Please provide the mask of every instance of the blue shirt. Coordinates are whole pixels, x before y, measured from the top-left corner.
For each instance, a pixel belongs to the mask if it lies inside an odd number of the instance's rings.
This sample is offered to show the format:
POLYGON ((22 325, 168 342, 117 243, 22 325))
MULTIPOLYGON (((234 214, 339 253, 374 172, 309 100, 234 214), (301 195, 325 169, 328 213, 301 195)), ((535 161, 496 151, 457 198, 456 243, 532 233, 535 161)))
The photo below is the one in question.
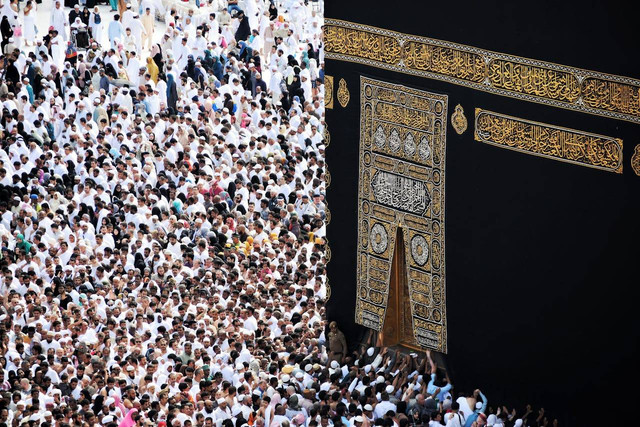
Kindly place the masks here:
MULTIPOLYGON (((435 383, 435 379, 436 377, 435 373, 431 373, 431 379, 427 387, 427 393, 431 394, 435 393, 438 388, 434 383, 435 383)), ((451 384, 448 383, 446 386, 440 388, 440 391, 436 397, 439 401, 443 401, 445 396, 452 388, 451 384)))
POLYGON ((108 28, 108 32, 109 40, 113 42, 114 38, 120 38, 121 40, 125 33, 124 29, 122 24, 118 21, 113 20, 109 24, 108 28))

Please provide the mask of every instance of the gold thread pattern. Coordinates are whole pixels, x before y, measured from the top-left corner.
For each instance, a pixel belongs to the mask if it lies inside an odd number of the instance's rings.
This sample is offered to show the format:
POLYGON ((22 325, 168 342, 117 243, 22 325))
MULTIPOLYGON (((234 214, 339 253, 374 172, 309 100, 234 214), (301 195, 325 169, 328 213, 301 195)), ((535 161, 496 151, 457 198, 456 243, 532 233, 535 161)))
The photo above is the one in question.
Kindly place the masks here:
POLYGON ((327 125, 325 123, 325 128, 323 137, 324 137, 325 150, 330 144, 331 142, 331 135, 327 125))
POLYGON ((478 108, 475 112, 475 140, 516 151, 607 171, 618 173, 623 173, 623 141, 619 139, 522 119, 502 114, 484 110, 478 108))
POLYGON ((333 76, 327 75, 325 73, 324 80, 324 89, 325 109, 333 109, 334 102, 333 93, 333 76))
POLYGON ((637 144, 634 149, 634 153, 631 158, 631 165, 633 170, 636 175, 640 176, 640 144, 637 144))
POLYGON ((325 51, 339 53, 349 56, 359 56, 368 59, 379 61, 388 64, 398 64, 401 59, 401 48, 399 43, 395 37, 391 36, 387 36, 374 32, 362 31, 358 29, 352 29, 335 25, 330 25, 325 27, 324 31, 325 51))
POLYGON ((339 84, 337 92, 337 97, 338 101, 343 108, 346 108, 348 104, 350 99, 350 95, 346 82, 342 77, 339 82, 339 84))
POLYGON ((356 322, 378 331, 383 329, 389 291, 390 274, 398 230, 402 230, 406 263, 411 315, 405 318, 407 324, 401 327, 411 329, 418 345, 443 352, 447 352, 444 271, 444 238, 442 231, 444 220, 444 163, 448 96, 414 89, 360 76, 360 153, 358 205, 358 225, 356 322))
POLYGON ((640 80, 499 53, 445 41, 411 35, 345 21, 326 18, 324 30, 325 52, 327 58, 357 63, 443 81, 495 94, 611 118, 640 123, 640 80))
POLYGON ((468 126, 468 123, 462 107, 459 103, 455 108, 455 112, 451 117, 451 122, 452 126, 458 135, 462 135, 466 130, 468 126))

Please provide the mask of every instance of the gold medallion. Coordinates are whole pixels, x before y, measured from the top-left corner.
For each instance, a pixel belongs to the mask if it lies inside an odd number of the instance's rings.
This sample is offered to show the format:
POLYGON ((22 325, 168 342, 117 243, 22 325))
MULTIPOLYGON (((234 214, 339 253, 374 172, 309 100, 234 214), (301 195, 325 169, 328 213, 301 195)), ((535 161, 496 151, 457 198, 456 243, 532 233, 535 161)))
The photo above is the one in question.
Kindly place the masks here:
POLYGON ((462 135, 466 131, 468 124, 467 120, 464 114, 464 110, 459 103, 455 108, 455 111, 451 117, 451 123, 454 129, 458 135, 462 135))
POLYGON ((348 104, 350 99, 350 94, 345 80, 341 78, 339 82, 339 86, 337 92, 337 98, 341 106, 345 109, 348 104))

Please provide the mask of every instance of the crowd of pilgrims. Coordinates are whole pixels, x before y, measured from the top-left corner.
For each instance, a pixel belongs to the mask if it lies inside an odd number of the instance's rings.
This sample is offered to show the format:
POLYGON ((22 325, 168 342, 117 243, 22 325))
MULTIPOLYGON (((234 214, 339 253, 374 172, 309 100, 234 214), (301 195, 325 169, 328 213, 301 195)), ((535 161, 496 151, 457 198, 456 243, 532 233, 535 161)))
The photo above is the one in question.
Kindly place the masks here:
POLYGON ((326 277, 326 144, 322 2, 245 0, 212 0, 166 8, 154 0, 111 1, 101 8, 90 0, 81 3, 2 0, 2 56, 0 60, 0 240, 0 393, 0 426, 212 426, 223 427, 406 426, 554 425, 542 410, 491 407, 481 390, 455 391, 446 371, 429 354, 406 354, 377 347, 352 349, 334 322, 327 326, 324 307, 330 292, 326 277), (44 14, 49 27, 38 28, 38 14, 44 14))

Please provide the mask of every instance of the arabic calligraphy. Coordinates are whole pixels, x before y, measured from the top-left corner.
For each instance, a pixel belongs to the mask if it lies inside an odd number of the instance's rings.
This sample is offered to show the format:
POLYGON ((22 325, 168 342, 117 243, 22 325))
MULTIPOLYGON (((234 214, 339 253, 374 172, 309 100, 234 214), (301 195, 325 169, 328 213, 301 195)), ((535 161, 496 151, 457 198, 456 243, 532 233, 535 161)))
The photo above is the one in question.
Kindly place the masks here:
POLYGON ((434 122, 434 115, 426 112, 407 108, 403 106, 380 102, 376 106, 376 119, 386 121, 391 123, 398 124, 408 127, 420 129, 428 132, 432 130, 434 122))
POLYGON ((580 96, 580 86, 576 77, 569 73, 542 67, 537 67, 506 60, 495 59, 490 61, 488 69, 488 79, 493 87, 544 98, 552 99, 570 103, 576 102, 580 96))
MULTIPOLYGON (((366 65, 444 81, 491 93, 617 119, 640 123, 640 80, 592 71, 499 53, 445 41, 406 34, 350 22, 326 18, 324 32, 326 58, 359 63, 366 65)), ((396 102, 386 96, 384 100, 392 103, 396 102)))
POLYGON ((439 74, 455 76, 457 78, 474 82, 482 82, 485 77, 485 63, 483 57, 480 55, 442 46, 414 41, 408 41, 403 46, 403 55, 404 63, 408 68, 417 70, 434 72, 439 74))
POLYGON ((424 214, 430 202, 430 198, 425 183, 406 177, 378 170, 371 181, 372 191, 376 202, 399 210, 416 214, 424 214))
POLYGON ((595 78, 588 78, 583 81, 582 88, 582 101, 587 105, 593 108, 622 113, 634 116, 640 116, 640 87, 636 85, 623 84, 595 78))
POLYGON ((338 53, 372 59, 389 64, 397 64, 401 58, 401 49, 399 43, 395 38, 378 34, 374 32, 356 30, 333 25, 324 27, 324 34, 325 50, 338 53))
POLYGON ((618 173, 622 173, 623 165, 623 143, 621 139, 613 138, 526 120, 480 109, 476 109, 475 140, 530 154, 534 154, 556 160, 618 173))

